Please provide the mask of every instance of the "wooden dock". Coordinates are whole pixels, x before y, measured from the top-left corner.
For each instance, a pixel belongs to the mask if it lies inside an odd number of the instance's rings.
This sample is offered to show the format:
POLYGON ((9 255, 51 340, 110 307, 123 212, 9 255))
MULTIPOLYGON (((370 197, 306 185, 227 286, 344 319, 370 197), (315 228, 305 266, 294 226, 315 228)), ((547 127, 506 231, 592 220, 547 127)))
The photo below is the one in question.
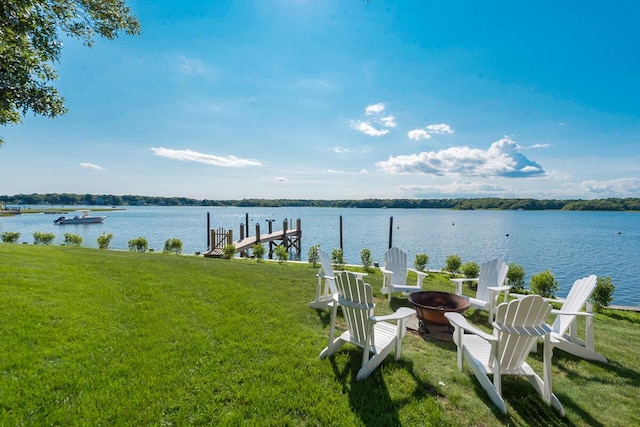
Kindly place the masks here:
POLYGON ((228 245, 234 245, 236 253, 239 253, 241 257, 250 257, 250 251, 253 246, 259 243, 264 245, 268 255, 269 259, 273 258, 274 248, 284 245, 294 258, 300 259, 301 249, 301 220, 297 219, 295 228, 289 228, 287 220, 283 221, 283 226, 282 230, 276 231, 272 231, 272 223, 269 222, 269 229, 267 234, 261 234, 259 224, 256 224, 256 231, 254 236, 249 236, 245 237, 245 229, 242 223, 240 227, 240 238, 237 242, 233 240, 233 233, 231 230, 217 229, 211 229, 211 245, 208 251, 204 252, 204 257, 214 257, 219 258, 224 256, 224 247, 228 245))

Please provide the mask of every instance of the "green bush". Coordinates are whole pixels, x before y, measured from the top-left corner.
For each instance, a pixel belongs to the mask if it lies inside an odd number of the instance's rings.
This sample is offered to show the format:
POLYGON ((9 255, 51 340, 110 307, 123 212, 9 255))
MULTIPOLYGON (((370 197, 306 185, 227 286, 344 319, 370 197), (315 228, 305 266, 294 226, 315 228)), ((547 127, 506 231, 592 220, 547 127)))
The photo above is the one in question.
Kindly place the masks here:
POLYGON ((308 261, 311 265, 312 263, 313 268, 318 268, 319 266, 319 255, 320 245, 317 244, 310 247, 308 253, 308 261))
POLYGON ((34 232, 33 235, 34 240, 34 244, 39 245, 48 245, 52 244, 53 240, 55 239, 55 235, 53 233, 47 232, 34 232))
POLYGON ((99 249, 108 249, 110 244, 110 242, 113 236, 111 233, 102 233, 97 239, 97 244, 98 242, 99 249))
POLYGON ((130 251, 137 252, 146 252, 148 249, 148 244, 147 240, 143 237, 137 237, 139 238, 135 238, 128 241, 128 246, 130 251))
POLYGON ((289 256, 287 249, 284 245, 280 245, 275 248, 274 252, 278 261, 281 262, 286 262, 288 259, 288 254, 289 256))
POLYGON ((460 268, 461 264, 461 259, 459 255, 455 254, 453 255, 449 255, 446 259, 446 264, 444 268, 444 270, 454 275, 457 274, 460 268))
POLYGON ((263 259, 266 251, 264 246, 262 244, 258 243, 252 246, 252 253, 253 255, 257 260, 259 262, 263 259))
POLYGON ((511 291, 520 292, 524 290, 525 282, 524 280, 525 276, 525 271, 523 266, 513 263, 510 263, 507 275, 508 283, 511 287, 511 291))
POLYGON ((464 277, 469 278, 476 278, 479 276, 480 268, 480 267, 476 262, 473 261, 465 263, 460 267, 460 270, 464 276, 464 277))
POLYGON ((372 263, 371 252, 370 250, 365 248, 361 251, 360 256, 363 267, 365 272, 369 272, 371 268, 372 263))
POLYGON ((223 252, 224 256, 226 259, 230 259, 234 258, 236 251, 236 246, 232 244, 228 244, 223 247, 223 252))
POLYGON ((544 297, 553 298, 555 294, 559 287, 554 275, 548 270, 535 274, 531 278, 530 283, 530 287, 533 292, 544 297))
POLYGON ((342 268, 345 264, 343 254, 343 250, 341 249, 334 248, 332 251, 331 256, 331 260, 332 264, 338 266, 338 268, 342 268))
POLYGON ((1 236, 2 242, 7 243, 17 243, 21 235, 21 233, 17 232, 3 232, 1 236))
POLYGON ((64 236, 64 245, 69 246, 80 246, 82 243, 83 239, 80 235, 71 233, 65 233, 64 236))
POLYGON ((171 238, 167 240, 166 241, 164 245, 163 253, 174 253, 177 255, 181 254, 182 252, 183 245, 181 240, 176 238, 171 238))
POLYGON ((597 284, 591 297, 590 300, 594 305, 595 311, 600 312, 602 308, 609 306, 613 298, 613 295, 615 290, 615 286, 612 282, 610 277, 597 277, 597 284))
POLYGON ((424 271, 428 262, 429 258, 427 254, 426 253, 422 253, 420 254, 416 254, 414 262, 414 266, 416 270, 420 271, 424 271))

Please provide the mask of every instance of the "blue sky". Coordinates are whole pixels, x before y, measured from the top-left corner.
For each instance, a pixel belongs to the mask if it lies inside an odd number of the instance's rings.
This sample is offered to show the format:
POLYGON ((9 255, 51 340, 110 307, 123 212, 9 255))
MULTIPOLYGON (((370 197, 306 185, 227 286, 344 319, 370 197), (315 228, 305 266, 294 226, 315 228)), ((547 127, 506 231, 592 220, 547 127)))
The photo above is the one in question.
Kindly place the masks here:
POLYGON ((640 197, 640 27, 637 23, 640 5, 631 1, 555 1, 525 2, 338 0, 221 0, 206 2, 175 0, 131 0, 127 3, 142 23, 141 37, 122 36, 114 41, 99 40, 90 50, 74 40, 65 40, 57 84, 70 112, 54 120, 28 115, 22 125, 0 128, 6 142, 0 149, 1 194, 58 192, 192 197, 199 199, 288 198, 333 199, 483 197, 581 198, 640 197))

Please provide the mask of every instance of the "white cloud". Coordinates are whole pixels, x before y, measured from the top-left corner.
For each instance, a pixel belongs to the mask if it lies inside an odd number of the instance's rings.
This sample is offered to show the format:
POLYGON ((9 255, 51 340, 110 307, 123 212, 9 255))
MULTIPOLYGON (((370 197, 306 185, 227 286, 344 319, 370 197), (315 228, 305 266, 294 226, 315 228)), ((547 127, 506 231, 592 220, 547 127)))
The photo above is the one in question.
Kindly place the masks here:
POLYGON ((385 107, 384 103, 379 103, 371 105, 370 105, 366 107, 365 112, 366 115, 377 115, 383 112, 385 108, 385 107))
POLYGON ((545 144, 535 144, 528 147, 525 148, 535 149, 542 148, 547 148, 551 146, 552 145, 547 143, 545 144))
POLYGON ((426 130, 422 129, 416 129, 408 132, 408 135, 409 139, 415 140, 417 141, 429 139, 431 138, 431 134, 429 134, 426 130))
POLYGON ((391 174, 409 174, 413 173, 430 174, 440 176, 448 175, 490 177, 520 177, 541 176, 546 173, 539 164, 530 160, 520 153, 520 147, 507 136, 495 142, 486 150, 471 148, 465 146, 453 147, 435 152, 423 152, 416 154, 391 157, 387 160, 376 163, 376 166, 386 173, 391 174))
POLYGON ((98 165, 90 163, 80 163, 80 167, 90 169, 103 171, 106 170, 102 167, 98 165))
POLYGON ((350 151, 349 149, 339 146, 337 146, 333 148, 334 152, 339 153, 337 154, 342 154, 349 153, 350 151))
POLYGON ((582 184, 582 188, 585 193, 590 193, 602 197, 640 197, 640 179, 636 178, 621 178, 604 181, 597 181, 593 180, 589 181, 584 181, 582 184))
POLYGON ((427 126, 426 129, 429 133, 434 134, 453 134, 454 132, 448 124, 440 123, 442 124, 432 124, 427 126))
POLYGON ((254 160, 238 158, 234 156, 219 156, 201 153, 190 150, 178 150, 166 148, 151 148, 155 155, 175 160, 187 161, 207 164, 209 165, 225 167, 236 167, 259 166, 263 165, 259 162, 254 160))
POLYGON ((387 116, 380 119, 380 123, 385 127, 390 128, 394 128, 398 125, 397 124, 395 121, 395 117, 391 115, 389 116, 387 116))
POLYGON ((424 128, 415 129, 408 132, 408 138, 414 140, 419 141, 421 140, 430 139, 432 135, 437 134, 453 134, 454 132, 449 125, 443 123, 439 124, 433 124, 429 125, 424 128))
POLYGON ((279 182, 287 182, 287 179, 283 177, 276 177, 275 180, 279 182))
POLYGON ((204 74, 206 70, 203 62, 200 60, 179 55, 178 59, 180 62, 180 68, 183 73, 189 75, 195 75, 204 74))
POLYGON ((381 136, 386 135, 389 131, 386 129, 378 129, 372 126, 369 122, 357 121, 352 121, 351 127, 367 135, 372 136, 381 136))

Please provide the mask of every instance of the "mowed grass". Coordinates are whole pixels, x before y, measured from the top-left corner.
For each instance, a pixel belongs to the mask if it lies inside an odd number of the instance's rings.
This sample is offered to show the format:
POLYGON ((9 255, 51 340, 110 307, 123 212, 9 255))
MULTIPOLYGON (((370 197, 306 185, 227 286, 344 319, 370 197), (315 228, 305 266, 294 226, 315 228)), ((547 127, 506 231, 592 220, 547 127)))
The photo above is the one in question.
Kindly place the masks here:
MULTIPOLYGON (((502 388, 510 411, 505 417, 494 407, 468 368, 458 372, 453 343, 428 340, 410 332, 403 341, 403 356, 397 363, 391 355, 368 379, 356 383, 355 376, 361 361, 361 350, 347 344, 332 358, 320 360, 317 355, 328 344, 329 310, 317 311, 306 307, 315 295, 316 269, 305 263, 280 263, 110 251, 82 248, 0 244, 0 425, 383 425, 586 425, 627 426, 640 424, 640 315, 631 313, 609 311, 596 317, 596 348, 611 360, 608 365, 585 361, 556 350, 553 367, 554 390, 568 413, 564 419, 545 404, 525 379, 505 377, 502 388)), ((399 293, 390 306, 379 292, 381 280, 379 272, 367 276, 378 297, 377 313, 386 313, 409 302, 399 293)), ((430 274, 424 288, 453 291, 446 275, 430 274)), ((486 326, 486 313, 470 310, 466 314, 475 323, 486 326)), ((541 352, 530 357, 532 366, 541 373, 541 352)))

